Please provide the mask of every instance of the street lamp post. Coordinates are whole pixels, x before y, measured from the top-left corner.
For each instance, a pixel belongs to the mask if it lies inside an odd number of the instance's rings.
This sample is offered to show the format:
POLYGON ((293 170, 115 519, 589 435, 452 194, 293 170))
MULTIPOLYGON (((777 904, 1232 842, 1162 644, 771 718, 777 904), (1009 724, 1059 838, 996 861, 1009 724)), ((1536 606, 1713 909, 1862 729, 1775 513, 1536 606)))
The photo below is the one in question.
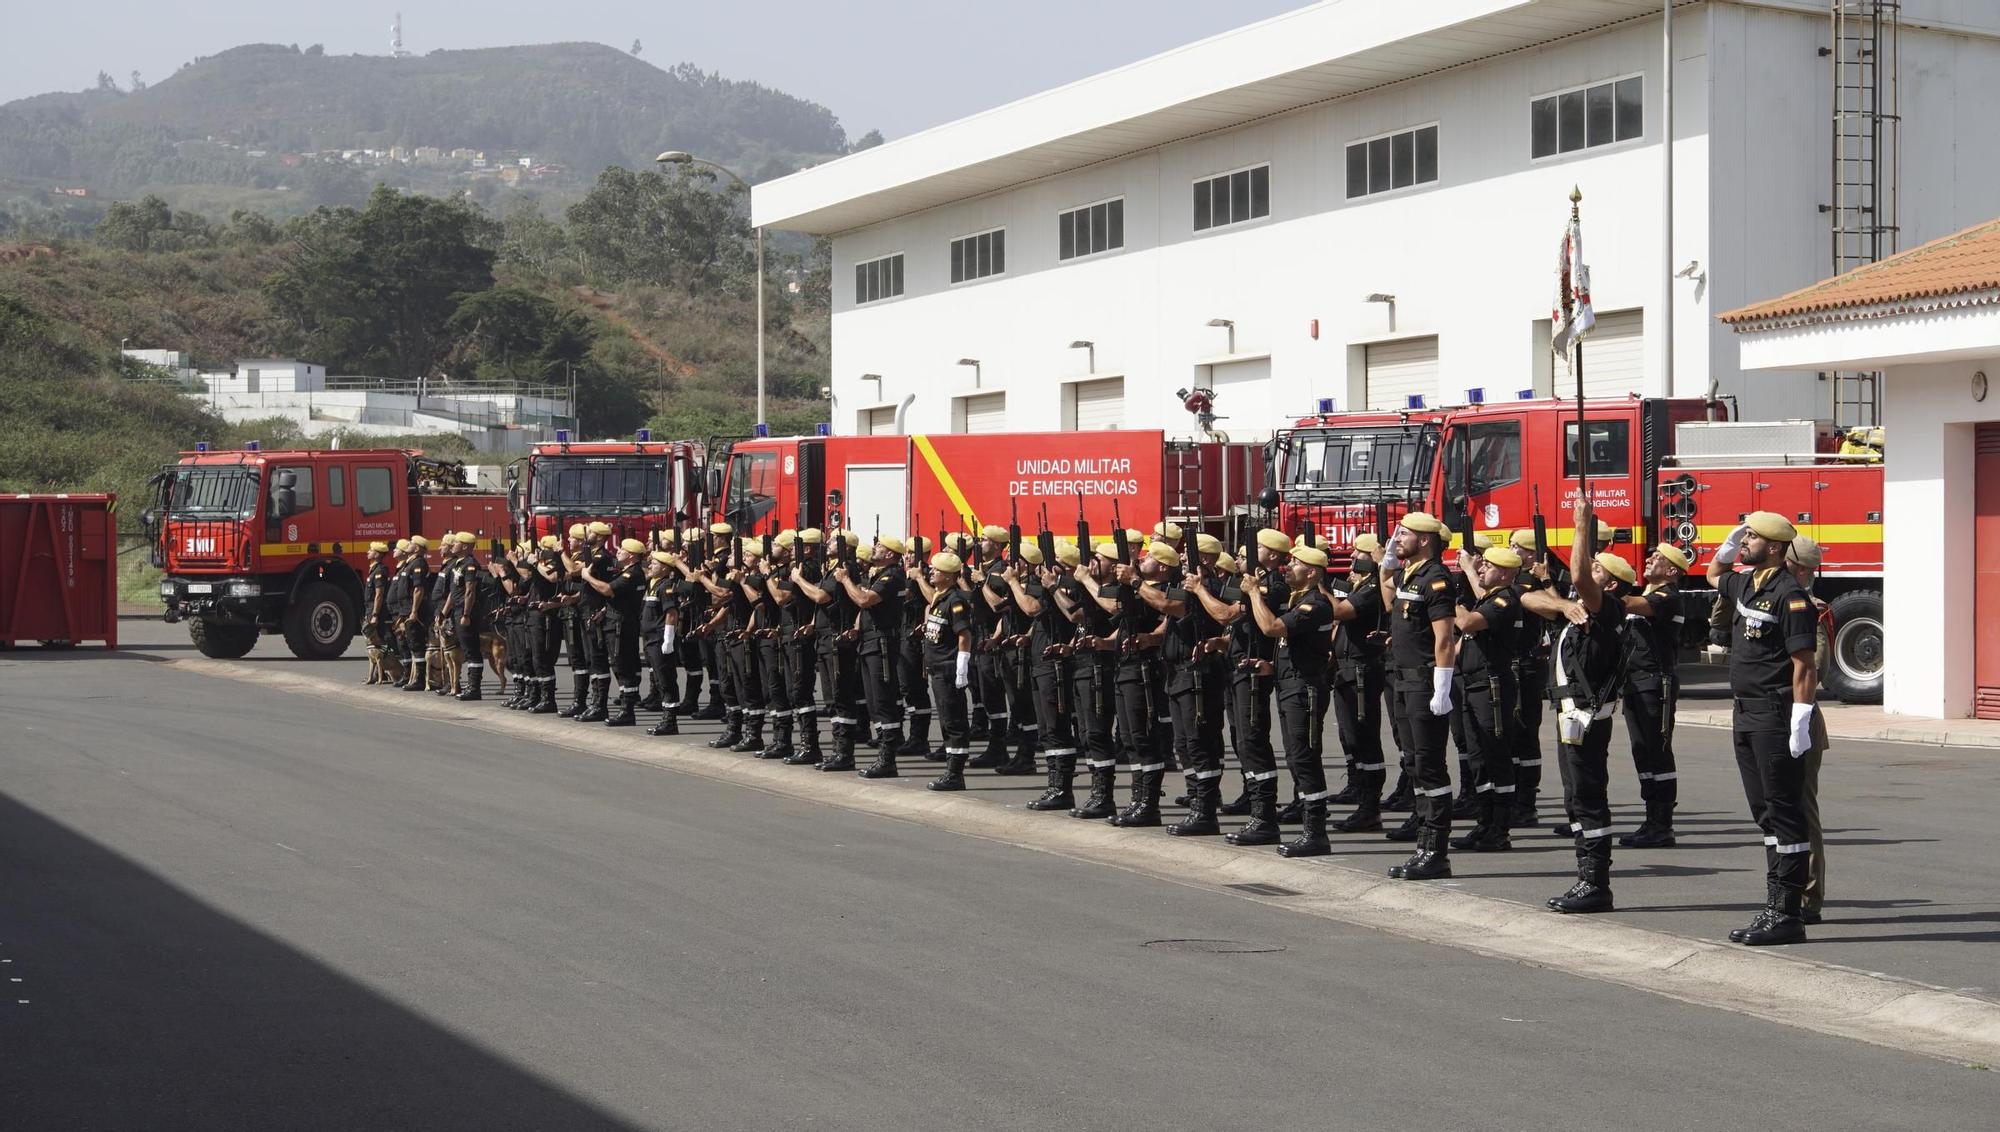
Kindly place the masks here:
MULTIPOLYGON (((764 295, 764 233, 761 225, 754 228, 756 287, 756 424, 766 424, 765 320, 764 295)), ((656 163, 664 165, 683 165, 698 164, 718 170, 745 188, 747 194, 752 191, 748 182, 724 166, 680 150, 670 150, 656 156, 656 163)))

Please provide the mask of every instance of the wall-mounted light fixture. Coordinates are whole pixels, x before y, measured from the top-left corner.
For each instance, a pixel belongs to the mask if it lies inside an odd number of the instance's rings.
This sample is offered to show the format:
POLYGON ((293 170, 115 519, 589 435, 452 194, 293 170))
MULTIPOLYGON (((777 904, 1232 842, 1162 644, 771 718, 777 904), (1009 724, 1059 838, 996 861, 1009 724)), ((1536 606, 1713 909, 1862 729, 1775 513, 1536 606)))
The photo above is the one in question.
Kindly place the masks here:
POLYGON ((1388 328, 1390 333, 1395 333, 1396 307, 1396 295, 1376 292, 1364 297, 1364 301, 1370 303, 1381 303, 1387 305, 1388 317, 1388 328))
POLYGON ((980 360, 971 358, 960 358, 956 364, 974 368, 974 389, 981 388, 982 373, 980 360))
POLYGON ((1075 340, 1068 345, 1070 349, 1084 349, 1088 352, 1087 373, 1095 374, 1094 342, 1087 340, 1075 340))
POLYGON ((1207 321, 1207 326, 1214 328, 1224 328, 1227 333, 1227 355, 1234 355, 1236 351, 1234 330, 1235 326, 1235 320, 1224 318, 1215 318, 1207 321))

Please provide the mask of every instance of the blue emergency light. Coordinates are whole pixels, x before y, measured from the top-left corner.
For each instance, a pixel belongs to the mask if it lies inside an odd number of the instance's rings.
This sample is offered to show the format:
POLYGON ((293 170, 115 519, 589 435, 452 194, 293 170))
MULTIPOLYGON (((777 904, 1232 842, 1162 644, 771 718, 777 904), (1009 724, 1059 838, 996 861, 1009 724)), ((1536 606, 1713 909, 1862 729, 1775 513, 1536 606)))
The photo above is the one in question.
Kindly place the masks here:
POLYGON ((1425 408, 1425 399, 1423 394, 1410 394, 1406 396, 1406 408, 1412 410, 1421 410, 1425 408))
POLYGON ((1466 389, 1467 403, 1471 405, 1480 405, 1484 403, 1484 391, 1483 387, 1474 387, 1466 389))
POLYGON ((832 435, 830 422, 818 422, 815 427, 815 433, 819 436, 824 437, 832 435))
POLYGON ((245 443, 245 450, 253 452, 260 450, 260 442, 256 440, 252 440, 245 443))
POLYGON ((567 444, 570 439, 570 430, 566 429, 557 429, 555 432, 555 438, 557 443, 567 444))
POLYGON ((206 453, 210 446, 208 441, 198 441, 195 447, 195 451, 199 453, 206 453))
POLYGON ((1535 399, 1536 392, 1531 388, 1518 391, 1517 397, 1521 400, 1530 400, 1535 399))
POLYGON ((767 438, 770 434, 770 427, 768 422, 757 422, 754 426, 753 432, 755 437, 760 438, 767 438))
POLYGON ((652 441, 652 430, 649 428, 640 428, 636 434, 636 442, 644 443, 652 441))
POLYGON ((1321 414, 1330 414, 1337 411, 1337 400, 1333 398, 1321 398, 1316 401, 1317 407, 1317 412, 1321 414))

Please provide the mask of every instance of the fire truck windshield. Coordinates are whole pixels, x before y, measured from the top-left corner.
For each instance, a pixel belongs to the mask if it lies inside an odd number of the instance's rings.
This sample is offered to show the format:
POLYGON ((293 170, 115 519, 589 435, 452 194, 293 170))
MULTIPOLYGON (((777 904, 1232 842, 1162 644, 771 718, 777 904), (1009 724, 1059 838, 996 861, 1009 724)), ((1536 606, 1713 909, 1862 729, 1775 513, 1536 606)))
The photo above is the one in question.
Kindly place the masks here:
POLYGON ((599 515, 642 514, 673 509, 673 488, 666 460, 659 457, 557 456, 539 458, 534 475, 530 505, 534 513, 567 513, 599 515))
POLYGON ((1325 503, 1406 500, 1412 491, 1421 491, 1427 483, 1439 439, 1439 431, 1434 424, 1412 424, 1369 427, 1300 429, 1278 438, 1279 472, 1285 495, 1296 500, 1325 503))
POLYGON ((176 518, 248 518, 253 515, 258 496, 258 472, 255 467, 244 465, 183 465, 171 469, 171 484, 166 507, 169 516, 176 518))

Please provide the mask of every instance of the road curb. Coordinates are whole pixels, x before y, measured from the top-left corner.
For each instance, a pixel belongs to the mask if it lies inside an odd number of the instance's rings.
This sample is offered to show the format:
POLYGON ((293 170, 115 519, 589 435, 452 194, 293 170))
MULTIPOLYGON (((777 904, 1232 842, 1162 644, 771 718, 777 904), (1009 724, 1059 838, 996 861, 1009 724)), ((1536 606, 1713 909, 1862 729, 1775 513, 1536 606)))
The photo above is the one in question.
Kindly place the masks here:
POLYGON ((621 760, 665 767, 715 780, 1120 868, 1332 920, 1661 994, 1685 1002, 1733 1011, 1793 1026, 1971 1064, 2000 1064, 2000 1005, 1921 983, 1592 918, 1559 916, 1532 906, 1437 885, 1399 882, 1328 859, 1288 862, 1269 850, 1238 849, 1214 839, 1175 839, 1159 831, 1134 832, 989 802, 969 795, 928 792, 919 776, 879 782, 819 773, 673 740, 586 727, 553 718, 495 713, 466 718, 467 707, 430 696, 392 696, 375 689, 229 662, 173 660, 171 666, 194 674, 238 680, 446 722, 621 760), (1297 895, 1261 894, 1228 887, 1243 884, 1273 885, 1297 895))
MULTIPOLYGON (((1954 726, 1954 721, 1848 723, 1839 718, 1843 709, 1831 708, 1824 712, 1830 740, 1865 741, 1959 747, 2000 748, 2000 730, 1989 728, 1974 729, 1954 726)), ((1733 713, 1727 709, 1695 709, 1681 708, 1675 715, 1676 726, 1691 726, 1727 729, 1733 727, 1733 713)))

